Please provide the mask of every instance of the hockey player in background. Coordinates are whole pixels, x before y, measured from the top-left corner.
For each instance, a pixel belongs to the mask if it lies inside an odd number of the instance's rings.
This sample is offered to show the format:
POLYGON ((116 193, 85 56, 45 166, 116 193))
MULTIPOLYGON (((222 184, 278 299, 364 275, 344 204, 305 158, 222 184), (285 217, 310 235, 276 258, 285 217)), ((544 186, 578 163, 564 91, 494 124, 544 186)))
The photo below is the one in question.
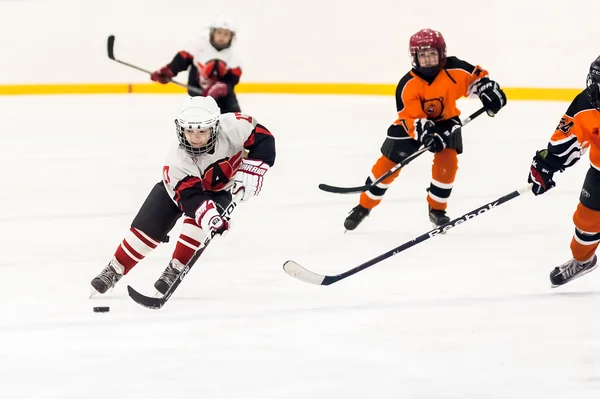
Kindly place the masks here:
MULTIPOLYGON (((165 84, 179 73, 189 69, 188 80, 188 86, 199 88, 203 91, 203 96, 210 96, 215 98, 223 113, 234 112, 241 112, 235 92, 235 86, 239 83, 242 72, 235 46, 235 40, 236 30, 233 22, 228 16, 220 15, 212 22, 207 32, 189 44, 186 49, 178 52, 174 57, 171 62, 151 74, 151 80, 165 84)), ((189 96, 195 96, 199 94, 188 89, 189 96)))
POLYGON ((123 239, 109 263, 91 282, 93 289, 102 294, 111 288, 140 261, 162 242, 167 242, 169 233, 179 218, 183 215, 183 226, 170 262, 162 275, 155 283, 155 289, 164 294, 196 252, 203 247, 206 239, 216 235, 221 235, 229 229, 229 219, 220 215, 231 202, 233 196, 243 189, 242 203, 260 193, 265 175, 275 160, 275 140, 267 128, 256 121, 253 117, 237 113, 221 113, 213 97, 189 97, 175 122, 178 144, 167 156, 162 175, 162 181, 155 185, 133 220, 127 236, 123 239))
MULTIPOLYGON (((367 185, 372 183, 396 165, 417 151, 422 145, 431 146, 430 151, 434 153, 431 181, 427 197, 430 221, 437 227, 451 221, 446 214, 447 203, 451 193, 458 166, 457 155, 462 153, 463 147, 461 132, 456 130, 461 126, 456 100, 464 96, 477 95, 481 100, 489 116, 494 116, 506 103, 506 96, 495 81, 489 79, 487 71, 478 66, 474 66, 453 56, 446 57, 446 44, 441 32, 429 29, 422 29, 410 37, 409 46, 413 68, 399 81, 396 90, 397 119, 388 129, 386 138, 381 148, 382 155, 373 166, 371 175, 366 180, 367 185)), ((360 196, 359 204, 353 208, 344 223, 346 230, 354 230, 381 201, 390 184, 394 181, 400 172, 398 171, 360 196)))
POLYGON ((550 274, 550 280, 553 287, 559 286, 588 273, 597 267, 597 257, 595 253, 600 241, 600 71, 600 56, 590 66, 585 89, 576 96, 561 119, 546 148, 536 152, 531 165, 528 180, 532 185, 532 192, 539 196, 555 186, 553 175, 558 171, 562 172, 567 168, 575 164, 590 147, 590 167, 585 178, 579 199, 579 203, 573 217, 575 232, 570 245, 573 258, 552 270, 550 274))

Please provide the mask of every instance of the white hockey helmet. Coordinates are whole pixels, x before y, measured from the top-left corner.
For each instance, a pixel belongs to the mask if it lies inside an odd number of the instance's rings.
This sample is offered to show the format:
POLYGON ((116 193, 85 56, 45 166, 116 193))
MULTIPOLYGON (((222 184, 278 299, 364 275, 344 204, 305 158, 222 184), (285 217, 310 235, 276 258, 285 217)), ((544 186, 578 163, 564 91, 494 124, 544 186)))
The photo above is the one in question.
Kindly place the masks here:
POLYGON ((210 32, 209 39, 211 44, 216 50, 220 51, 230 47, 235 37, 236 33, 236 28, 234 23, 232 19, 226 15, 222 14, 217 16, 210 25, 210 32), (214 33, 216 29, 222 29, 227 30, 231 32, 231 37, 228 43, 224 44, 220 44, 215 42, 214 37, 214 33))
POLYGON ((224 14, 221 14, 216 17, 212 22, 210 26, 210 30, 217 29, 224 29, 228 30, 232 32, 232 34, 235 34, 236 30, 235 24, 233 20, 228 16, 224 14))
POLYGON ((185 149, 190 155, 195 156, 203 154, 212 151, 216 143, 217 136, 219 129, 219 123, 221 112, 214 98, 210 97, 194 96, 186 99, 179 115, 175 120, 177 136, 181 147, 185 149), (187 139, 185 133, 186 129, 210 129, 210 137, 205 145, 199 148, 194 148, 187 139))

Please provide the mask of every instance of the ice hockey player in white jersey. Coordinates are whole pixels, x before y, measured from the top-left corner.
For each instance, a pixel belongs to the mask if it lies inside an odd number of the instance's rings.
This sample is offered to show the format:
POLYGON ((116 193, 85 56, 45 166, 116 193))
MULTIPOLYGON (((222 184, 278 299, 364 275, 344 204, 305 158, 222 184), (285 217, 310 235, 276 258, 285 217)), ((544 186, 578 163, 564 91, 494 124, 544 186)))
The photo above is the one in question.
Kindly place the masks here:
MULTIPOLYGON (((178 52, 174 57, 171 62, 151 74, 151 80, 165 84, 179 73, 189 69, 188 80, 188 86, 200 88, 204 91, 201 95, 214 97, 223 113, 234 112, 241 112, 235 92, 235 86, 239 83, 242 72, 241 66, 235 47, 236 29, 232 20, 227 16, 220 14, 211 24, 208 30, 198 38, 190 42, 184 50, 178 52)), ((199 93, 188 90, 189 96, 195 96, 199 93)))
POLYGON ((229 228, 229 219, 220 215, 232 201, 232 196, 243 190, 242 202, 247 201, 260 193, 265 175, 275 161, 275 141, 268 129, 250 116, 238 113, 221 113, 213 97, 188 97, 181 112, 175 121, 178 144, 168 155, 162 171, 162 181, 155 185, 133 220, 130 230, 117 248, 111 261, 91 282, 93 289, 102 294, 114 287, 117 282, 162 242, 168 242, 168 234, 182 215, 183 225, 170 262, 162 275, 155 283, 155 289, 164 294, 196 252, 203 247, 207 238, 225 233, 229 228))

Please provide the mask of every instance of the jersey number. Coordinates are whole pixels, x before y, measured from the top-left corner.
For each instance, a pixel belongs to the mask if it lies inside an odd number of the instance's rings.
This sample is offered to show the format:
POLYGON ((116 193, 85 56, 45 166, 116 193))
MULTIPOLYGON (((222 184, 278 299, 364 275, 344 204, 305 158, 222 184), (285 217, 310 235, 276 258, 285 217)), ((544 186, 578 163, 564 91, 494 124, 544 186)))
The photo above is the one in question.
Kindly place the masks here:
POLYGON ((573 127, 574 123, 573 121, 572 121, 568 123, 566 118, 561 118, 560 122, 556 129, 557 130, 559 130, 566 135, 566 133, 567 135, 572 127, 573 127))
POLYGON ((167 184, 170 183, 169 170, 169 166, 164 166, 163 169, 163 179, 167 184))

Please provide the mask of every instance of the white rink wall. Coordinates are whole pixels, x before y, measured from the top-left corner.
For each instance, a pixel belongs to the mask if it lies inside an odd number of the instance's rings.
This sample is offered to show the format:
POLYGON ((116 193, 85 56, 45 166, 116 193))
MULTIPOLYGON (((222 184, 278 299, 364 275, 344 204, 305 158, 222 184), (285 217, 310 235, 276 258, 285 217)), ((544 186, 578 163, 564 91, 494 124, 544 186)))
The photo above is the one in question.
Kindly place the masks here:
POLYGON ((146 82, 148 76, 108 60, 106 53, 106 39, 109 34, 115 34, 117 58, 151 69, 162 66, 221 11, 231 15, 237 23, 239 49, 244 61, 244 82, 274 82, 395 83, 410 65, 407 50, 408 37, 420 28, 428 27, 442 31, 447 40, 449 53, 483 66, 505 87, 583 88, 588 65, 600 52, 594 44, 600 33, 600 24, 592 22, 600 13, 600 0, 576 0, 565 4, 540 0, 489 0, 481 3, 467 0, 417 2, 405 0, 304 0, 297 3, 279 0, 0 0, 0 44, 3 56, 0 65, 0 85, 42 83, 95 83, 146 82))

